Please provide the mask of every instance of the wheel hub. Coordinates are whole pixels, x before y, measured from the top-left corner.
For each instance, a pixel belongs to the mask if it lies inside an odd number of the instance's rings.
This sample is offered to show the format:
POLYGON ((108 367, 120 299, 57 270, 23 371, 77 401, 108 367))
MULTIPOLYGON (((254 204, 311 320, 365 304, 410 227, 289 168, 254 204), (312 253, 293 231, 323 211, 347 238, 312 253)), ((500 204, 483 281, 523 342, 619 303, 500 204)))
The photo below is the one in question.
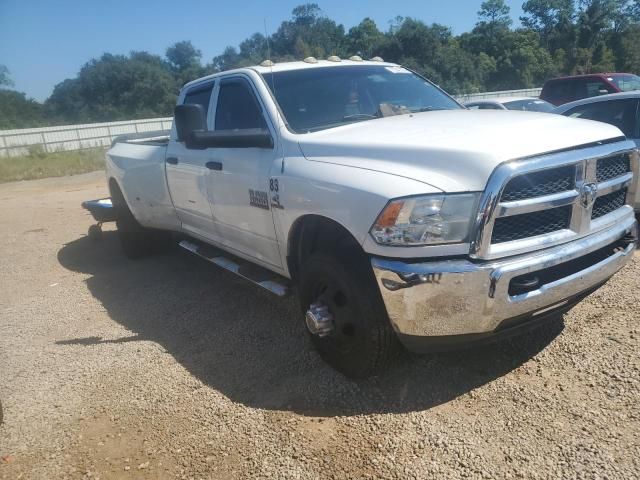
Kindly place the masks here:
POLYGON ((320 337, 324 337, 330 334, 334 329, 333 315, 329 311, 328 307, 323 302, 318 302, 311 304, 305 315, 305 319, 307 327, 312 334, 320 337))

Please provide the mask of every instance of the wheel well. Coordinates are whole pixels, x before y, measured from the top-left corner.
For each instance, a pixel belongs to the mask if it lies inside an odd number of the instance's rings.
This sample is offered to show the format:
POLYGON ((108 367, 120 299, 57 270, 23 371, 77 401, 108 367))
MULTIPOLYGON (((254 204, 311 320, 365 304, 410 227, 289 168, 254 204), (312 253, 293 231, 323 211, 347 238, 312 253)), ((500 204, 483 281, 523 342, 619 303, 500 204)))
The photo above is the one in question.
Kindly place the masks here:
POLYGON ((116 180, 112 176, 109 180, 108 185, 110 193, 114 206, 120 206, 124 201, 125 203, 124 197, 120 188, 116 180))
POLYGON ((337 222, 328 218, 317 215, 307 215, 298 219, 290 230, 288 245, 287 262, 292 279, 297 280, 301 266, 309 256, 316 252, 334 253, 354 255, 364 255, 362 247, 349 231, 337 222))

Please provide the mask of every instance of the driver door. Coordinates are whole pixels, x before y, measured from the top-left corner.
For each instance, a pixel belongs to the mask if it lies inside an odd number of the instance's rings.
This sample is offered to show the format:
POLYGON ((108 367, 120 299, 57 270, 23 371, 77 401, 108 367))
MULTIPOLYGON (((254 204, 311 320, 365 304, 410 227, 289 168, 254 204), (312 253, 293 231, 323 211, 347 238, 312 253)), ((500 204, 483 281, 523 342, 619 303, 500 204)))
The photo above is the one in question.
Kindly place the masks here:
POLYGON ((269 130, 274 141, 274 148, 206 148, 207 161, 210 168, 207 175, 208 195, 212 206, 215 229, 219 236, 219 242, 226 247, 267 266, 283 268, 273 220, 270 188, 271 170, 279 171, 281 159, 275 128, 264 114, 265 110, 250 79, 243 75, 230 75, 219 81, 216 98, 214 127, 216 131, 238 132, 246 129, 265 128, 269 130))

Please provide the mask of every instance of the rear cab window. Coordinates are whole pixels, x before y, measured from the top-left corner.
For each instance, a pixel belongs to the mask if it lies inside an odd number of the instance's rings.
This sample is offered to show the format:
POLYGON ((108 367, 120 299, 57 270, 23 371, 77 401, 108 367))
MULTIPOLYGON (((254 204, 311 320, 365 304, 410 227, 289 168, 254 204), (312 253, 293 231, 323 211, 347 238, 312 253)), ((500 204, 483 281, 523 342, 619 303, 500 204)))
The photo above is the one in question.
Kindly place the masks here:
POLYGON ((545 85, 542 93, 541 98, 555 104, 567 103, 576 99, 576 81, 573 79, 561 79, 557 80, 548 81, 545 85))
POLYGON ((189 89, 186 93, 184 97, 183 104, 197 104, 202 106, 204 110, 205 114, 207 114, 210 104, 213 88, 216 82, 212 81, 194 86, 189 89))

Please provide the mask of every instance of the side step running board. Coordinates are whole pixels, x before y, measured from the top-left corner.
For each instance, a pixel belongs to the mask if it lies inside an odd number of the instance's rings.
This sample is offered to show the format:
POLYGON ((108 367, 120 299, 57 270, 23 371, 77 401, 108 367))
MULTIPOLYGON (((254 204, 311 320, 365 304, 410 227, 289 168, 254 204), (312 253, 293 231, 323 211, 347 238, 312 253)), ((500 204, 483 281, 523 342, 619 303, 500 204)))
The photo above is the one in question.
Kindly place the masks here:
POLYGON ((190 240, 184 240, 179 243, 179 246, 218 266, 223 268, 279 296, 286 296, 289 292, 289 281, 285 278, 275 273, 244 260, 238 259, 231 259, 224 256, 228 253, 209 245, 190 240))

